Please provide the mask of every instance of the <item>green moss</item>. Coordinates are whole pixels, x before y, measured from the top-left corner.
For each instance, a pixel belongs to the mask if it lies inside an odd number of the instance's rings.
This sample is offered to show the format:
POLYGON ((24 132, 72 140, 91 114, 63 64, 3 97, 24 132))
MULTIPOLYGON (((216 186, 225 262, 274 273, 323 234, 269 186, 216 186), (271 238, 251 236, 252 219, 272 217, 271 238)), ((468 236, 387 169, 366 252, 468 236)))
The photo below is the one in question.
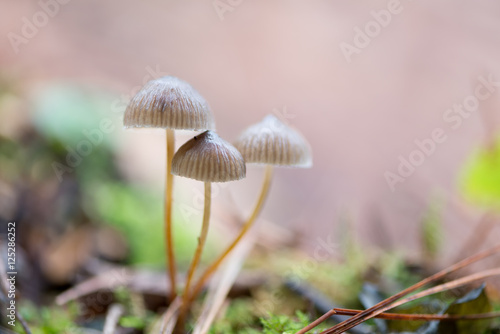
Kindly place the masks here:
MULTIPOLYGON (((78 307, 76 303, 71 304, 67 307, 40 307, 28 302, 23 302, 18 309, 20 313, 28 324, 33 334, 53 334, 80 333, 78 326, 75 322, 78 316, 78 307)), ((13 329, 19 333, 24 333, 21 326, 19 324, 13 329)))
MULTIPOLYGON (((113 182, 87 184, 85 202, 89 212, 95 217, 96 221, 101 221, 114 226, 123 232, 129 242, 131 250, 130 264, 146 265, 158 267, 163 267, 165 263, 163 212, 163 204, 160 196, 146 190, 113 182)), ((199 229, 191 224, 185 224, 180 216, 174 216, 174 227, 176 254, 179 262, 185 266, 189 263, 191 256, 196 245, 199 229)), ((215 247, 209 242, 207 246, 208 254, 215 247)))
POLYGON ((253 302, 250 298, 241 298, 243 299, 233 300, 229 306, 223 318, 216 321, 209 332, 213 334, 220 333, 231 334, 248 333, 252 333, 252 330, 260 327, 259 318, 251 311, 253 302))
MULTIPOLYGON (((243 303, 233 302, 227 311, 226 318, 215 323, 209 332, 212 334, 224 333, 225 334, 283 334, 294 333, 308 325, 312 321, 307 315, 299 311, 292 316, 269 314, 265 317, 259 318, 253 317, 248 311, 252 301, 248 301, 243 303)), ((323 325, 311 332, 317 332, 328 327, 323 325)))

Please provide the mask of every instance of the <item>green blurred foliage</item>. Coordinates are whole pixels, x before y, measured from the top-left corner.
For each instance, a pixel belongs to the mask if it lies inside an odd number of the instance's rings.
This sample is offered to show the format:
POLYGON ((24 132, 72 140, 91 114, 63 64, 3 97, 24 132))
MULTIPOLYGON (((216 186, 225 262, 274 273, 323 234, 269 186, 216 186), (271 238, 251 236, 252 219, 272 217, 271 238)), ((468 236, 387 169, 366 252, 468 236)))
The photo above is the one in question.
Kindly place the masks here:
POLYGON ((117 173, 113 158, 113 150, 117 135, 122 126, 120 115, 111 111, 113 100, 110 96, 69 84, 53 84, 46 87, 37 94, 33 100, 33 117, 34 125, 47 142, 50 150, 56 155, 56 159, 52 159, 50 166, 54 175, 54 162, 70 167, 71 171, 64 173, 63 178, 74 174, 82 184, 93 181, 115 178, 117 173), (74 167, 68 164, 68 158, 75 159, 75 153, 81 157, 81 161, 74 167), (82 154, 78 152, 79 148, 85 150, 90 149, 90 154, 82 154), (104 133, 101 126, 103 122, 109 124, 104 133))
MULTIPOLYGON (((163 207, 162 197, 157 195, 154 191, 123 183, 109 181, 105 183, 93 184, 87 184, 85 194, 84 205, 90 209, 86 211, 96 220, 114 226, 126 236, 130 246, 131 252, 130 263, 164 268, 165 262, 163 207)), ((174 229, 176 258, 185 269, 189 263, 197 243, 201 222, 185 222, 180 215, 174 214, 174 229)), ((215 250, 215 243, 214 238, 210 238, 207 242, 205 253, 210 258, 214 256, 215 250)))
MULTIPOLYGON (((149 191, 121 183, 115 182, 88 185, 85 200, 86 206, 95 210, 95 219, 111 224, 123 232, 128 239, 131 250, 131 263, 148 265, 161 266, 165 264, 163 225, 163 215, 162 202, 149 191)), ((175 224, 176 245, 180 255, 186 256, 189 249, 194 246, 191 235, 179 228, 181 224, 175 224)))
POLYGON ((496 144, 491 147, 485 147, 481 148, 470 157, 463 172, 463 180, 462 187, 465 194, 468 199, 477 204, 488 209, 500 210, 500 138, 496 144))
MULTIPOLYGON (((19 308, 19 312, 27 323, 29 323, 29 327, 33 334, 71 334, 80 333, 81 331, 75 323, 79 313, 79 309, 77 303, 71 303, 67 308, 57 307, 41 307, 28 302, 23 302, 19 308)), ((14 329, 18 333, 24 333, 24 331, 18 322, 18 324, 14 329)))
MULTIPOLYGON (((33 120, 36 126, 45 137, 57 140, 65 145, 73 146, 83 139, 83 130, 99 129, 102 119, 112 119, 118 129, 122 125, 118 123, 119 115, 111 112, 111 108, 113 101, 112 97, 96 91, 90 91, 80 86, 72 85, 71 83, 49 84, 37 94, 33 101, 33 120)), ((103 145, 109 147, 114 136, 105 136, 103 145)))
POLYGON ((260 328, 259 318, 251 312, 253 303, 253 300, 246 298, 240 298, 242 299, 232 300, 223 318, 216 320, 209 332, 214 334, 221 333, 233 334, 246 333, 252 333, 252 328, 260 328))
POLYGON ((443 233, 441 213, 442 209, 442 202, 438 199, 432 199, 428 209, 424 216, 422 220, 421 229, 421 239, 423 251, 426 260, 435 260, 439 254, 440 248, 443 238, 443 233))
POLYGON ((0 170, 0 176, 2 179, 9 180, 13 182, 19 181, 20 177, 21 164, 26 160, 26 156, 23 151, 20 145, 16 142, 6 138, 0 136, 0 166, 3 166, 0 170))
POLYGON ((375 267, 379 271, 381 276, 387 279, 391 280, 397 283, 401 288, 413 285, 419 281, 421 277, 415 273, 409 270, 407 262, 402 254, 398 252, 383 252, 378 258, 375 262, 375 267))

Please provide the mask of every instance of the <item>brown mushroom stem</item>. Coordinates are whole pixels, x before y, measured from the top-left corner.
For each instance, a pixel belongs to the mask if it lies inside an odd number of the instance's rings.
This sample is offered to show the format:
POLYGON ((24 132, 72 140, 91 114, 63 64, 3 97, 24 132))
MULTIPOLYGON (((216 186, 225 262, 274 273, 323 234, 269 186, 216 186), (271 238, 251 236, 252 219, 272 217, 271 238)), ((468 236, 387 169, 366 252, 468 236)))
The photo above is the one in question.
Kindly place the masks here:
POLYGON ((189 303, 194 300, 208 280, 214 272, 215 272, 225 259, 250 229, 261 211, 269 191, 273 172, 273 165, 267 165, 265 171, 264 179, 259 197, 251 215, 245 223, 239 234, 220 256, 207 268, 195 285, 192 292, 189 297, 189 303))
POLYGON ((173 301, 176 296, 176 269, 172 229, 172 208, 173 186, 173 174, 171 173, 172 161, 175 149, 175 141, 174 130, 170 129, 166 129, 166 154, 167 158, 166 162, 165 197, 165 218, 164 216, 165 228, 166 254, 166 258, 171 290, 170 300, 173 301))
POLYGON ((198 241, 198 245, 189 269, 185 288, 183 298, 183 302, 179 318, 181 323, 184 321, 186 314, 188 310, 189 302, 189 291, 194 274, 197 266, 201 258, 202 253, 206 240, 208 233, 210 216, 211 208, 211 182, 205 182, 205 188, 204 211, 202 227, 198 241))

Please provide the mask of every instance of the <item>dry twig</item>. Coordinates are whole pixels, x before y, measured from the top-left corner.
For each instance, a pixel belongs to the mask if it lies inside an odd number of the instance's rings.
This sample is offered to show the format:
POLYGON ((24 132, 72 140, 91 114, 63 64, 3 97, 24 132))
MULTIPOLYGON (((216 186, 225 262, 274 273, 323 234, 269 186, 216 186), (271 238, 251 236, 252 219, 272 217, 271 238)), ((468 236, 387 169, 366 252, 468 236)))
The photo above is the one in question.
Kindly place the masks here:
POLYGON ((106 318, 103 331, 103 334, 114 334, 118 323, 120 319, 124 312, 124 308, 123 306, 118 304, 115 304, 110 307, 108 312, 106 318))
MULTIPOLYGON (((445 314, 441 315, 429 314, 410 314, 388 313, 381 313, 374 317, 375 318, 390 320, 419 321, 447 321, 470 320, 475 320, 488 319, 500 317, 500 312, 492 312, 488 313, 475 314, 459 315, 455 315, 445 314)), ((361 310, 354 310, 348 309, 336 308, 332 310, 339 315, 352 316, 356 315, 362 312, 361 310)))

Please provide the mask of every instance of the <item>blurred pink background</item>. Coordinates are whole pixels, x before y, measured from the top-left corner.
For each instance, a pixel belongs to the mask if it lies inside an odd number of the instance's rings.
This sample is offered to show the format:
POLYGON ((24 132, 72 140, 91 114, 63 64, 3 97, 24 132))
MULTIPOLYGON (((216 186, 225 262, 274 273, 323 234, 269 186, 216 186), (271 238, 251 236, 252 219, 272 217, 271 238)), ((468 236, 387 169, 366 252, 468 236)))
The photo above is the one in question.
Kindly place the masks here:
MULTIPOLYGON (((274 183, 262 218, 301 231, 303 247, 311 249, 319 237, 338 234, 341 217, 349 217, 357 239, 364 244, 414 253, 420 250, 419 225, 433 200, 441 201, 445 230, 444 258, 452 258, 483 212, 464 201, 460 193, 460 173, 466 160, 476 148, 492 140, 500 125, 500 93, 493 94, 455 130, 442 119, 445 111, 475 92, 479 76, 500 78, 500 2, 492 0, 472 1, 401 1, 400 10, 378 34, 348 62, 340 49, 341 42, 353 44, 356 26, 362 29, 374 18, 371 12, 387 9, 389 1, 210 1, 121 1, 72 0, 51 9, 58 11, 25 43, 19 44, 17 54, 9 41, 9 33, 21 34, 25 16, 30 21, 42 8, 38 1, 2 1, 0 52, 1 75, 15 80, 27 99, 45 82, 52 80, 75 82, 110 94, 131 96, 152 71, 177 76, 191 83, 210 103, 215 115, 219 134, 231 141, 247 126, 274 112, 305 135, 313 147, 314 167, 308 170, 277 168, 274 183), (384 178, 385 171, 397 172, 400 155, 407 158, 416 147, 414 141, 429 138, 435 128, 442 128, 447 138, 404 183, 398 183, 393 193, 384 178), (226 4, 225 11, 218 13, 214 5, 226 4)), ((150 135, 138 132, 122 132, 121 128, 117 132, 121 139, 120 156, 125 171, 134 182, 147 182, 161 189, 163 185, 164 141, 161 132, 150 135)), ((261 167, 249 167, 248 180, 223 188, 224 195, 217 198, 218 205, 248 212, 253 204, 260 183, 261 167)), ((178 136, 178 145, 194 134, 186 132, 178 136)))

